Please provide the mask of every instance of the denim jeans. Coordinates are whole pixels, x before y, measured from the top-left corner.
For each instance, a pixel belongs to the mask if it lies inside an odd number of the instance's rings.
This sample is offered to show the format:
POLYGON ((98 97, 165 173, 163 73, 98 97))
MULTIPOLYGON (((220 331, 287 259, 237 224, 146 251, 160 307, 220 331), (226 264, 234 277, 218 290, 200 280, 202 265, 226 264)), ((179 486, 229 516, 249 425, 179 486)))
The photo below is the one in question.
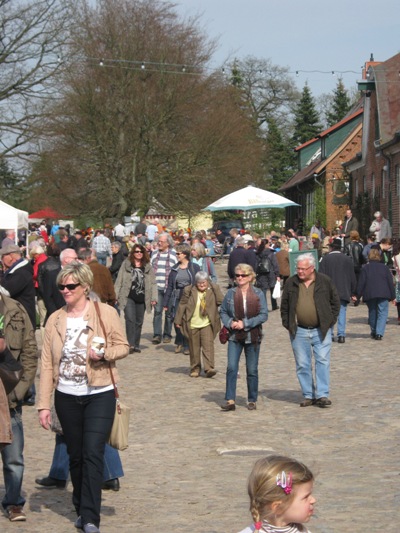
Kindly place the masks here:
POLYGON ((138 303, 128 297, 124 311, 125 315, 126 331, 129 345, 139 349, 142 328, 144 319, 145 309, 145 303, 138 303))
POLYGON ((260 344, 248 344, 230 340, 228 343, 228 360, 226 376, 226 391, 225 400, 236 400, 236 388, 240 357, 243 349, 244 349, 246 360, 246 372, 247 380, 248 402, 256 402, 258 397, 258 362, 259 358, 260 344))
POLYGON ((307 329, 298 327, 295 336, 291 336, 291 342, 296 364, 296 369, 297 375, 302 391, 304 397, 310 399, 316 398, 329 397, 330 373, 330 353, 332 341, 331 332, 330 330, 323 339, 320 328, 307 329), (314 355, 315 363, 315 380, 314 382, 312 367, 312 355, 314 355))
POLYGON ((103 265, 106 266, 107 259, 108 255, 107 252, 96 252, 96 256, 98 263, 103 265))
POLYGON ((386 325, 389 309, 389 301, 386 299, 379 298, 375 298, 366 302, 369 311, 368 322, 370 326, 371 330, 371 334, 384 336, 386 325))
MULTIPOLYGON (((67 450, 67 446, 63 435, 56 434, 53 458, 49 474, 50 477, 59 480, 67 480, 69 473, 69 456, 67 450)), ((106 444, 104 454, 104 458, 103 481, 119 478, 124 476, 122 465, 118 450, 106 444)))
POLYGON ((23 506, 26 501, 21 494, 22 485, 24 470, 24 461, 23 457, 24 443, 24 434, 22 420, 22 407, 10 410, 11 422, 13 437, 12 443, 6 446, 1 452, 3 467, 3 471, 5 490, 5 494, 2 500, 2 505, 5 510, 10 505, 23 506))
POLYGON ((90 395, 78 396, 62 393, 55 390, 55 406, 64 434, 70 459, 70 474, 73 487, 73 503, 78 516, 82 517, 82 524, 91 523, 98 527, 100 522, 101 494, 103 481, 104 459, 105 444, 110 434, 115 411, 115 399, 113 390, 90 395))
MULTIPOLYGON (((344 300, 340 300, 340 309, 338 317, 337 326, 337 336, 340 337, 340 336, 345 337, 346 327, 346 320, 347 308, 348 302, 344 300)), ((332 326, 331 330, 332 338, 334 335, 334 326, 332 326)))
POLYGON ((157 303, 154 309, 153 328, 153 335, 166 338, 172 338, 171 331, 172 333, 172 322, 169 310, 165 311, 164 329, 164 333, 162 333, 162 319, 163 309, 164 289, 158 289, 158 298, 157 303))

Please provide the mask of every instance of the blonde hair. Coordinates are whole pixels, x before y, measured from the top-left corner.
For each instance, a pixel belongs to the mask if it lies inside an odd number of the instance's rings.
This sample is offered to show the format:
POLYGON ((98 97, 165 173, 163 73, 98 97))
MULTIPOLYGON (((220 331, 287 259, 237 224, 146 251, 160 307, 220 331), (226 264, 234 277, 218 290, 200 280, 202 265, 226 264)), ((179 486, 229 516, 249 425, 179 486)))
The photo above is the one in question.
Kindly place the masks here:
MULTIPOLYGON (((248 484, 248 492, 250 500, 250 512, 255 524, 271 518, 273 514, 271 507, 274 502, 280 502, 279 507, 279 512, 284 512, 290 505, 294 498, 294 490, 290 494, 286 494, 282 487, 277 484, 277 475, 284 471, 286 475, 291 474, 293 488, 301 484, 313 481, 314 477, 312 473, 306 465, 294 459, 283 456, 276 456, 272 455, 261 459, 256 462, 249 477, 248 484)), ((259 530, 256 526, 255 533, 259 530)))
POLYGON ((251 283, 253 283, 255 279, 256 275, 251 265, 244 263, 239 263, 235 268, 234 272, 237 273, 240 271, 247 275, 251 277, 251 283))
POLYGON ((86 296, 88 296, 93 286, 94 279, 92 271, 88 265, 74 261, 63 267, 57 276, 56 284, 63 283, 70 275, 75 283, 79 283, 84 289, 86 296))

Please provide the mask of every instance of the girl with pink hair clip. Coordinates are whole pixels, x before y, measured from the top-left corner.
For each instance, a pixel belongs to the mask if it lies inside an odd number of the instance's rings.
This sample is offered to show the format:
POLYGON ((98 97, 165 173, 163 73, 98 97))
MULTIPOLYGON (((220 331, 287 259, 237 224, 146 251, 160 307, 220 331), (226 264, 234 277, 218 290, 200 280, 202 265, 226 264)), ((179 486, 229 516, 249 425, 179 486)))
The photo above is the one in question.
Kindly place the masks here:
POLYGON ((249 477, 248 486, 248 492, 250 499, 250 510, 254 523, 239 533, 311 533, 303 524, 308 522, 312 517, 316 500, 312 494, 314 477, 308 467, 296 460, 283 456, 268 456, 256 462, 249 477))

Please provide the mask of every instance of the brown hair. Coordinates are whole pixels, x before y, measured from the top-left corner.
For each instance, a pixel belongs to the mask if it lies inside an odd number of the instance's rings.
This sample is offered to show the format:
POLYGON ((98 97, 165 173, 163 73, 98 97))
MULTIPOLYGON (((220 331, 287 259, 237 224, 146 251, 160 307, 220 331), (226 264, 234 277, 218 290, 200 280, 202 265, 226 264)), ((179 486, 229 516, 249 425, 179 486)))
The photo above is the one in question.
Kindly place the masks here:
POLYGON ((358 241, 360 240, 360 236, 358 231, 354 230, 351 230, 349 234, 351 240, 354 241, 358 241))
POLYGON ((135 257, 135 253, 134 255, 135 250, 139 250, 144 253, 143 254, 141 261, 141 267, 143 267, 147 264, 149 263, 150 259, 147 249, 141 244, 135 243, 132 247, 132 248, 129 255, 129 259, 132 265, 136 264, 135 263, 134 259, 135 257))
POLYGON ((368 256, 368 260, 371 261, 376 261, 380 262, 381 260, 381 256, 379 250, 375 248, 372 248, 369 253, 368 256))

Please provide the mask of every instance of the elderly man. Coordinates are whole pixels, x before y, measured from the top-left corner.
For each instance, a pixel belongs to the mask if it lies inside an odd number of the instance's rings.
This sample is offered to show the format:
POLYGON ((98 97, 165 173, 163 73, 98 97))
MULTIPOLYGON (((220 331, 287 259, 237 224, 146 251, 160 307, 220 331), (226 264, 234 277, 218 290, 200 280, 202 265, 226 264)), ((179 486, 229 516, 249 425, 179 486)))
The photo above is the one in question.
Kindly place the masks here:
POLYGON ((379 243, 382 239, 387 238, 392 238, 392 231, 388 220, 384 218, 381 212, 378 211, 374 213, 374 220, 371 225, 369 229, 370 232, 375 234, 376 238, 376 242, 379 243))
POLYGON ((15 239, 16 233, 15 235, 15 230, 11 229, 10 230, 6 230, 5 235, 6 235, 4 239, 2 241, 1 246, 4 247, 8 245, 12 245, 15 244, 15 239))
POLYGON ((7 290, 10 296, 22 304, 29 315, 33 328, 36 328, 36 315, 35 290, 33 280, 33 269, 31 263, 26 259, 22 257, 22 253, 19 247, 13 243, 0 248, 0 256, 4 269, 2 283, 3 287, 7 290))
POLYGON ((358 231, 359 224, 357 219, 353 216, 351 209, 347 209, 346 214, 342 228, 342 232, 340 236, 341 236, 344 241, 344 247, 346 247, 350 242, 350 232, 353 231, 358 231))
POLYGON ((27 520, 23 509, 25 499, 22 493, 22 484, 24 469, 23 451, 24 447, 24 435, 22 421, 22 408, 23 400, 36 375, 38 356, 34 330, 29 317, 23 305, 5 295, 4 291, 0 289, 0 316, 4 317, 4 336, 8 347, 15 358, 20 361, 24 369, 24 375, 16 387, 8 396, 13 437, 12 442, 1 451, 5 491, 2 501, 2 505, 10 521, 14 522, 27 520))
POLYGON ((330 406, 332 402, 329 398, 330 370, 330 354, 332 341, 331 330, 338 317, 340 306, 339 296, 332 282, 328 276, 316 272, 315 268, 316 262, 314 255, 310 253, 304 253, 296 258, 297 274, 289 278, 286 282, 281 300, 281 312, 282 324, 290 332, 290 338, 295 359, 297 376, 305 399, 300 403, 300 407, 306 407, 314 404, 322 408, 330 406), (312 371, 312 357, 313 353, 315 361, 315 382, 312 371))
POLYGON ((166 232, 159 235, 157 241, 158 250, 153 253, 151 257, 151 263, 153 267, 156 278, 158 293, 158 299, 154 310, 153 329, 153 344, 160 344, 163 336, 163 343, 170 343, 172 338, 171 332, 172 330, 172 323, 169 310, 165 311, 164 331, 162 328, 163 301, 165 292, 168 285, 168 279, 172 266, 176 264, 177 258, 175 251, 173 248, 174 242, 171 236, 166 232))
POLYGON ((93 240, 92 246, 96 254, 97 261, 102 265, 106 266, 108 256, 112 260, 111 242, 109 238, 105 236, 105 229, 101 229, 96 231, 96 235, 93 240))

